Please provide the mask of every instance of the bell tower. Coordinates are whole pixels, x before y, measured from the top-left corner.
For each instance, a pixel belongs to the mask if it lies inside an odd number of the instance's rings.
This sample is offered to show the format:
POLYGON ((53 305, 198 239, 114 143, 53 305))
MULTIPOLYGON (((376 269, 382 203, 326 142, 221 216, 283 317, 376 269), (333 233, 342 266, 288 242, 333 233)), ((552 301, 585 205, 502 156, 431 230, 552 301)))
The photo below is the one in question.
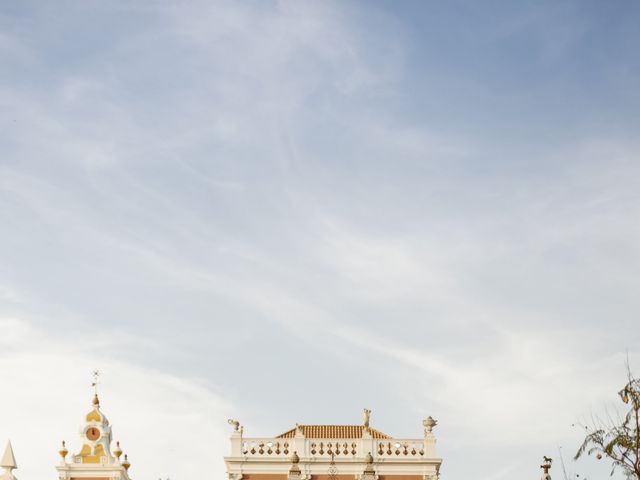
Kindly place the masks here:
MULTIPOLYGON (((79 453, 70 456, 64 441, 59 452, 62 462, 56 467, 59 480, 130 480, 128 473, 130 465, 126 454, 121 462, 122 451, 117 441, 112 452, 112 431, 110 423, 101 410, 97 392, 95 390, 91 404, 91 409, 85 416, 79 431, 81 440, 81 447, 79 453)), ((94 381, 94 389, 97 382, 94 381)))

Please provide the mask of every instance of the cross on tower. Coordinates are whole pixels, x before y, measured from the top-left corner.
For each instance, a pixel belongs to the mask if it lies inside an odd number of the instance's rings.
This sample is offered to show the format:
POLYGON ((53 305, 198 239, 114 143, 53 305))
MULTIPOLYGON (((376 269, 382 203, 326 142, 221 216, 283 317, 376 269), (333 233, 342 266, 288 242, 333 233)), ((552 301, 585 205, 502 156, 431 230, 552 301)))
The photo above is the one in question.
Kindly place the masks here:
POLYGON ((97 394, 98 377, 100 376, 100 371, 96 369, 92 373, 93 381, 91 385, 94 389, 94 394, 97 394))

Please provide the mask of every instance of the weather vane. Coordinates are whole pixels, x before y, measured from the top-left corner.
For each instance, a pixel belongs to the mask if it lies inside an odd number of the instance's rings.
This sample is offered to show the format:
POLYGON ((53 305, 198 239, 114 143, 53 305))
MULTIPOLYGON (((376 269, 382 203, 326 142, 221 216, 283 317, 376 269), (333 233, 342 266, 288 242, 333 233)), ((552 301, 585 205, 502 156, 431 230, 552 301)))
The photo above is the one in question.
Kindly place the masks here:
POLYGON ((100 371, 96 369, 92 373, 93 381, 91 386, 94 388, 94 393, 98 394, 97 393, 98 378, 100 375, 100 371))

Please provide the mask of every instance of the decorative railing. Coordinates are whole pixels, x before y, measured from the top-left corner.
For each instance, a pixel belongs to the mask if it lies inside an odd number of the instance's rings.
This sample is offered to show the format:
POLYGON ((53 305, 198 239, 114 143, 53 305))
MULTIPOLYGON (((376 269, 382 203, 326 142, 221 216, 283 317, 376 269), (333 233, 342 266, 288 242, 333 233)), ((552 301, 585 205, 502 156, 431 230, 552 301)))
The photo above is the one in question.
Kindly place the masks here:
POLYGON ((424 456, 425 451, 424 448, 424 439, 413 440, 404 440, 380 441, 377 442, 377 456, 379 457, 406 456, 424 456))
POLYGON ((355 456, 358 451, 357 449, 358 445, 354 440, 350 443, 346 441, 342 442, 337 440, 333 442, 329 441, 325 442, 321 441, 310 441, 310 450, 311 456, 333 455, 338 456, 342 455, 347 457, 348 455, 355 456))
POLYGON ((424 439, 322 439, 294 438, 238 438, 240 455, 244 457, 269 458, 281 458, 291 456, 295 450, 300 457, 311 458, 362 458, 369 453, 376 459, 410 458, 421 459, 426 458, 427 444, 424 439))
POLYGON ((268 439, 252 438, 250 439, 243 439, 242 444, 242 454, 245 456, 272 456, 276 457, 281 456, 287 456, 291 454, 290 443, 281 439, 268 439))

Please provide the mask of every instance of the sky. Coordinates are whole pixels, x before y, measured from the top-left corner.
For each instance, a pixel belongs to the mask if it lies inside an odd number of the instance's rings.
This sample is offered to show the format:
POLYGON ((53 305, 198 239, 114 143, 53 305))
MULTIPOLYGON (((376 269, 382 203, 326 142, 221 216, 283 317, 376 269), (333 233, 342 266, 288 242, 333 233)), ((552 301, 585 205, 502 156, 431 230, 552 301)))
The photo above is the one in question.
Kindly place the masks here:
POLYGON ((91 402, 91 371, 99 368, 101 405, 131 462, 135 480, 223 478, 231 416, 242 422, 246 436, 269 437, 300 423, 360 424, 362 408, 372 409, 371 426, 399 438, 420 438, 425 417, 435 417, 443 480, 539 478, 542 455, 556 458, 551 474, 561 479, 560 451, 569 477, 606 478, 610 469, 603 460, 571 460, 582 439, 577 423, 617 406, 615 393, 625 384, 625 362, 640 372, 639 290, 640 248, 640 6, 637 2, 553 1, 174 1, 32 1, 0 2, 0 443, 12 439, 21 480, 54 478, 60 440, 65 439, 72 453, 81 447, 77 429, 91 402))

